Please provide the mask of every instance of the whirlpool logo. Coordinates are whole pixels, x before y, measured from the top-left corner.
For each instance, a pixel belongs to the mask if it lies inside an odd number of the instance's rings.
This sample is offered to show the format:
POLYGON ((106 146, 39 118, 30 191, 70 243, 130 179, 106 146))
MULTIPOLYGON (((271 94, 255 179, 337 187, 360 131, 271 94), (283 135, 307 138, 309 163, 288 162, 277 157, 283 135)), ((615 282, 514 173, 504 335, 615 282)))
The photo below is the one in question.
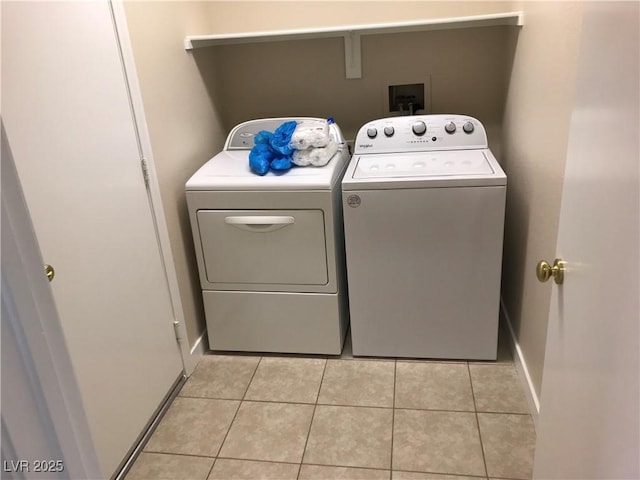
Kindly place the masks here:
POLYGON ((352 208, 356 208, 360 206, 361 204, 361 199, 358 195, 352 194, 347 197, 347 204, 352 208))
POLYGON ((372 148, 373 146, 373 144, 369 143, 367 144, 360 144, 359 143, 358 148, 372 148))

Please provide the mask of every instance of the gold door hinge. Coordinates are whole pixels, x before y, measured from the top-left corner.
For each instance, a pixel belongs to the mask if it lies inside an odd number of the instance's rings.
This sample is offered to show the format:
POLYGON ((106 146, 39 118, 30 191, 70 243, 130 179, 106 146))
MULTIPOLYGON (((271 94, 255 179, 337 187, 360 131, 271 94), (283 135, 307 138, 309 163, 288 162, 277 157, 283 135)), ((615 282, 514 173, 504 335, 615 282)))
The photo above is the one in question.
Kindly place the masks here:
POLYGON ((145 185, 148 189, 149 185, 149 171, 148 164, 145 158, 141 158, 141 166, 145 185))

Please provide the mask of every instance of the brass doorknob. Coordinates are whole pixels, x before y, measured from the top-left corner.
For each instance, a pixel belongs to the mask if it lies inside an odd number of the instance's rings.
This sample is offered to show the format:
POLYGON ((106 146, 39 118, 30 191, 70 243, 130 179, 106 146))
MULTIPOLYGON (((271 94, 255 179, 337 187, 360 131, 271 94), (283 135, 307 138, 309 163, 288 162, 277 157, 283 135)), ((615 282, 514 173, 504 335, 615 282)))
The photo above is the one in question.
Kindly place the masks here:
POLYGON ((555 259, 553 266, 552 266, 546 261, 542 260, 537 264, 536 271, 536 275, 539 281, 543 283, 547 281, 553 276, 555 283, 559 285, 563 283, 565 270, 566 262, 560 259, 555 259))
POLYGON ((52 281, 55 275, 55 271, 53 267, 51 265, 47 264, 44 265, 44 270, 47 277, 50 283, 52 281))

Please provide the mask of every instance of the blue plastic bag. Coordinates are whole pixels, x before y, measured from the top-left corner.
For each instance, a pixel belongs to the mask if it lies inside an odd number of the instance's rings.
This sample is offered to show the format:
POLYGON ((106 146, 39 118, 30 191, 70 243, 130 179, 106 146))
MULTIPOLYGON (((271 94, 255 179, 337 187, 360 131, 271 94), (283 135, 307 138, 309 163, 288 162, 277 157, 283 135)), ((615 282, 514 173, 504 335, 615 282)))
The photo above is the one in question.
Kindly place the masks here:
POLYGON ((297 124, 294 120, 282 124, 273 133, 266 131, 259 131, 254 138, 255 145, 252 149, 249 156, 249 165, 251 170, 258 175, 265 175, 270 169, 277 172, 282 173, 287 171, 293 166, 292 157, 294 150, 289 146, 292 136, 297 124))
POLYGON ((259 175, 265 175, 269 170, 273 155, 268 144, 264 143, 259 143, 253 147, 249 155, 249 161, 250 169, 255 173, 259 175))

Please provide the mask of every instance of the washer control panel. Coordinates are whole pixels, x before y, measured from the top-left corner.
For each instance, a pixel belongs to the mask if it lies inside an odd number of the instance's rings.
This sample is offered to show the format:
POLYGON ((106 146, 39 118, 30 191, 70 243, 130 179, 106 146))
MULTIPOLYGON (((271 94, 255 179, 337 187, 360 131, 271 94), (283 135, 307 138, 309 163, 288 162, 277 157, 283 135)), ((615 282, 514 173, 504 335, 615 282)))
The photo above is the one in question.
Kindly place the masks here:
POLYGON ((361 127, 356 137, 354 154, 436 151, 442 150, 477 149, 488 148, 486 132, 481 122, 471 116, 450 114, 426 115, 391 117, 371 121, 361 127))

